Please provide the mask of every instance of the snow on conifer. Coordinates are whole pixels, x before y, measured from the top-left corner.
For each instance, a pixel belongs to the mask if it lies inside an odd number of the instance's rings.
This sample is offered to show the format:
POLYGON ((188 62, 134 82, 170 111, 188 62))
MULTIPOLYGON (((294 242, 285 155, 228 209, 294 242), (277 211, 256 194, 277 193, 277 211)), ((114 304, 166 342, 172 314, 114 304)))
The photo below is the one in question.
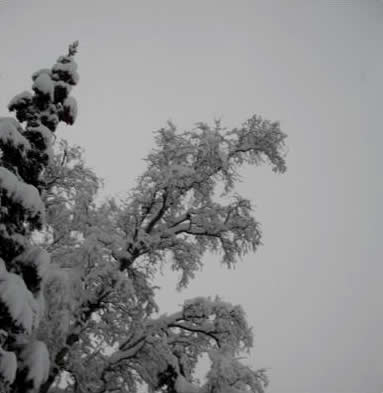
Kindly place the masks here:
POLYGON ((3 118, 0 118, 0 139, 3 144, 8 143, 12 145, 16 148, 20 148, 24 152, 30 149, 30 144, 28 140, 22 135, 22 129, 17 121, 14 118, 7 117, 3 118))
POLYGON ((49 354, 46 345, 41 341, 33 340, 23 347, 18 356, 19 360, 18 375, 16 382, 18 386, 23 386, 23 393, 37 393, 39 388, 48 378, 50 365, 49 354))
POLYGON ((51 78, 49 74, 49 73, 44 72, 39 74, 34 81, 32 88, 36 91, 35 92, 42 95, 47 95, 53 102, 54 94, 54 83, 51 78))
POLYGON ((15 111, 17 120, 9 117, 0 118, 0 279, 0 326, 3 339, 0 343, 0 391, 36 393, 49 376, 49 355, 46 345, 35 338, 45 309, 44 286, 50 263, 50 256, 44 249, 32 245, 32 234, 34 230, 41 229, 45 219, 45 207, 41 194, 44 183, 43 174, 53 155, 52 145, 53 139, 52 134, 61 120, 73 125, 77 108, 75 103, 68 96, 78 77, 73 57, 77 50, 77 43, 70 45, 67 56, 60 56, 55 66, 50 69, 44 69, 32 74, 32 93, 24 92, 15 96, 10 102, 8 107, 10 111, 15 111), (65 95, 56 94, 57 88, 59 92, 66 91, 65 95))
POLYGON ((0 259, 0 326, 12 333, 23 333, 30 334, 38 325, 41 315, 38 303, 26 286, 24 280, 19 275, 7 272, 5 266, 4 261, 0 259))
POLYGON ((13 352, 5 351, 0 346, 0 384, 3 383, 7 389, 13 382, 16 376, 17 366, 17 361, 16 356, 13 352))
POLYGON ((17 178, 18 177, 9 170, 4 167, 0 167, 0 188, 7 197, 11 199, 13 203, 21 205, 32 217, 38 217, 42 220, 44 216, 45 209, 38 191, 33 185, 28 184, 17 178))

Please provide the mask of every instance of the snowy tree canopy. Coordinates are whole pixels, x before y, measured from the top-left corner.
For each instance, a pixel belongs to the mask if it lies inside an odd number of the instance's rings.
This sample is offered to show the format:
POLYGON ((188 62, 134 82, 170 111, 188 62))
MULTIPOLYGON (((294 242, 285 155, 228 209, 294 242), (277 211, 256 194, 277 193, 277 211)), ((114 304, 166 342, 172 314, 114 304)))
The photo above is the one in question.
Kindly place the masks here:
POLYGON ((213 126, 199 122, 193 130, 180 132, 170 123, 155 134, 156 147, 146 157, 147 167, 130 194, 121 200, 111 199, 96 203, 97 192, 103 184, 96 174, 85 165, 81 149, 61 140, 52 147, 52 134, 60 120, 71 125, 77 116, 77 103, 69 94, 79 78, 73 57, 78 47, 74 43, 51 69, 43 69, 33 74, 33 93, 23 92, 10 101, 9 109, 16 112, 17 121, 9 118, 0 121, 0 186, 2 199, 0 232, 3 242, 0 246, 0 328, 5 333, 0 345, 0 368, 3 386, 13 392, 139 392, 145 385, 149 390, 182 393, 217 393, 262 392, 268 381, 263 370, 254 370, 239 359, 252 348, 253 336, 243 309, 219 298, 197 298, 187 301, 171 315, 160 315, 156 299, 156 277, 166 263, 179 274, 178 290, 186 287, 202 266, 204 255, 209 252, 219 252, 223 263, 229 267, 245 254, 256 250, 261 243, 261 230, 253 215, 250 201, 238 194, 235 188, 241 165, 269 163, 275 172, 283 173, 286 169, 283 150, 285 136, 277 123, 254 116, 235 129, 226 130, 218 120, 213 126), (202 357, 210 358, 210 368, 203 383, 198 382, 196 368, 202 357))
POLYGON ((238 355, 252 347, 252 334, 241 307, 216 299, 197 298, 185 303, 183 309, 172 315, 156 318, 157 311, 155 277, 163 265, 169 262, 172 268, 180 272, 179 288, 186 286, 201 266, 205 252, 221 252, 223 262, 230 266, 245 253, 259 247, 261 235, 258 222, 252 217, 251 203, 234 192, 240 165, 244 163, 257 164, 267 160, 273 164, 276 171, 285 172, 285 163, 281 154, 284 138, 277 124, 253 117, 237 130, 225 131, 218 122, 211 128, 200 124, 193 132, 177 133, 173 125, 157 132, 157 147, 147 157, 148 167, 127 199, 120 201, 110 200, 100 204, 93 203, 100 183, 96 175, 84 166, 80 150, 62 142, 47 175, 45 194, 49 229, 41 242, 51 253, 54 268, 46 285, 48 315, 40 326, 55 363, 45 390, 65 377, 68 392, 86 390, 93 391, 137 391, 143 383, 153 390, 208 391, 216 389, 220 380, 220 390, 261 391, 267 380, 263 371, 255 371, 239 362, 238 355), (203 386, 197 384, 195 378, 196 365, 204 354, 211 358, 211 369, 203 386), (219 377, 220 373, 225 374, 225 386, 219 377), (232 374, 227 373, 226 368, 231 367, 232 374))

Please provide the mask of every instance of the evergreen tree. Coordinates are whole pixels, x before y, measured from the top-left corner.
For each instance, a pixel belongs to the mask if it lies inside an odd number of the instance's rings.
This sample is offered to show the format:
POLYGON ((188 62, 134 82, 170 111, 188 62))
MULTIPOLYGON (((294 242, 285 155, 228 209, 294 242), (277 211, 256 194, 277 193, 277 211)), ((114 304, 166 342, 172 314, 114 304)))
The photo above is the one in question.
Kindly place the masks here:
POLYGON ((35 337, 44 312, 44 284, 50 261, 49 255, 44 249, 34 246, 30 238, 34 231, 42 229, 45 221, 45 208, 41 194, 44 187, 44 174, 49 163, 53 157, 52 144, 53 135, 60 121, 71 124, 75 121, 77 108, 75 99, 69 95, 71 90, 78 81, 77 66, 73 59, 77 49, 77 43, 70 45, 67 55, 59 57, 55 65, 50 69, 42 69, 32 75, 33 85, 33 93, 26 91, 14 97, 9 104, 9 110, 15 112, 17 120, 10 117, 0 118, 0 315, 1 342, 0 353, 0 382, 2 390, 11 390, 15 392, 36 392, 49 375, 49 354, 45 343, 35 337))

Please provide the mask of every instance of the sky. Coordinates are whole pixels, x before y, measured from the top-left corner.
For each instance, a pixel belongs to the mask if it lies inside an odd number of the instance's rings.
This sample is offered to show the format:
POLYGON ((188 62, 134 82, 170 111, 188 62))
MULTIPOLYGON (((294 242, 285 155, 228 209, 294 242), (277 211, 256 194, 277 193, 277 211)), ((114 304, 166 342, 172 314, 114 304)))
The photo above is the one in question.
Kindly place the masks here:
POLYGON ((204 269, 186 291, 174 292, 177 276, 167 271, 160 281, 163 288, 158 297, 162 312, 172 312, 189 297, 220 294, 226 300, 243 305, 255 334, 255 346, 248 361, 255 367, 267 367, 270 380, 269 393, 383 393, 383 306, 382 187, 380 150, 383 145, 381 114, 383 83, 383 1, 352 1, 173 1, 50 1, 2 0, 0 4, 0 116, 7 115, 6 106, 11 97, 31 86, 30 76, 34 71, 51 66, 73 40, 80 40, 78 57, 80 82, 73 93, 79 104, 79 117, 74 127, 61 126, 57 134, 85 148, 87 162, 105 181, 105 194, 123 195, 132 187, 145 166, 143 159, 153 146, 153 132, 172 120, 182 132, 200 121, 211 123, 219 117, 227 128, 238 126, 253 114, 280 121, 282 130, 287 133, 288 173, 275 175, 269 167, 244 167, 238 191, 255 203, 255 218, 262 223, 263 245, 255 254, 248 255, 232 270, 224 269, 217 256, 206 256, 204 269))

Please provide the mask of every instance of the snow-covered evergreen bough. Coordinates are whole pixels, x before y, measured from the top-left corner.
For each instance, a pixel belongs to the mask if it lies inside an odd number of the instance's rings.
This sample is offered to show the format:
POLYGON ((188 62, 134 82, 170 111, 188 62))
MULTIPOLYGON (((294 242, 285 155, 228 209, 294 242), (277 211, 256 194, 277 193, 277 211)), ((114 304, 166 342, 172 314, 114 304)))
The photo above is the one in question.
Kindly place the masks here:
POLYGON ((42 69, 33 74, 33 93, 26 91, 14 97, 9 104, 9 110, 15 112, 17 120, 10 117, 0 118, 0 391, 24 393, 36 392, 48 377, 50 366, 49 353, 44 342, 36 338, 36 332, 44 312, 44 299, 43 292, 45 275, 50 263, 50 256, 45 250, 33 245, 31 241, 31 232, 42 228, 45 218, 45 208, 41 196, 44 180, 44 172, 53 156, 52 143, 53 135, 60 121, 70 125, 75 121, 77 110, 76 100, 69 96, 71 89, 78 81, 77 66, 73 59, 77 49, 77 43, 70 45, 67 55, 59 57, 55 65, 50 69, 42 69))

